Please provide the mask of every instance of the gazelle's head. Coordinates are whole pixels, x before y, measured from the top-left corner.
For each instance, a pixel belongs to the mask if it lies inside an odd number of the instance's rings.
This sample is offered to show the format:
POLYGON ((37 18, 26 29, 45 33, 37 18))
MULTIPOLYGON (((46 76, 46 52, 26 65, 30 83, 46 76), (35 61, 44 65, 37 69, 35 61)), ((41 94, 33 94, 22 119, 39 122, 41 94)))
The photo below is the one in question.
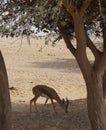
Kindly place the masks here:
POLYGON ((66 101, 63 97, 61 107, 65 110, 66 114, 68 111, 69 101, 66 97, 66 101))
POLYGON ((32 92, 35 96, 36 92, 36 87, 33 87, 32 90, 32 92))

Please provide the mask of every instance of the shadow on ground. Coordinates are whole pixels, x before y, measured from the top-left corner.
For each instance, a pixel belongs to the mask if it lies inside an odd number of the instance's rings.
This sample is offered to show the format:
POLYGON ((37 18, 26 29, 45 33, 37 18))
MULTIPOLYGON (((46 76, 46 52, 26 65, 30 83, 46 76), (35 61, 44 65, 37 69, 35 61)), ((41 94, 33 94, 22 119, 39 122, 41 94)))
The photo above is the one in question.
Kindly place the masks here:
POLYGON ((31 63, 29 66, 30 67, 38 68, 42 69, 46 68, 45 69, 47 68, 48 69, 57 69, 55 70, 68 73, 72 72, 76 73, 80 73, 80 70, 77 63, 75 59, 57 59, 54 61, 49 61, 51 62, 47 61, 43 61, 37 62, 39 61, 31 63))
POLYGON ((54 113, 53 109, 51 104, 47 104, 45 107, 42 105, 44 104, 37 104, 39 110, 38 114, 37 112, 30 113, 29 110, 29 104, 25 103, 26 102, 22 103, 12 104, 13 108, 13 130, 90 130, 90 126, 87 114, 86 99, 78 99, 80 100, 76 100, 70 101, 69 111, 70 112, 66 113, 61 109, 57 103, 55 103, 56 107, 57 113, 54 113), (42 110, 43 106, 44 108, 42 113, 42 110))

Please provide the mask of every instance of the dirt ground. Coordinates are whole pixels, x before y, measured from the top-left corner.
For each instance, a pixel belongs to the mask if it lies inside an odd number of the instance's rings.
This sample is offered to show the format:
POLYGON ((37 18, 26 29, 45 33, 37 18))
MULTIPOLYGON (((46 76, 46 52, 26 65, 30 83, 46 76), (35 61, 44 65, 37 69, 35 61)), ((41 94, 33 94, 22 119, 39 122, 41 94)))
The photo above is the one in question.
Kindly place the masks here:
MULTIPOLYGON (((0 39, 0 48, 3 54, 5 61, 8 73, 9 82, 9 86, 15 88, 15 90, 10 90, 12 109, 13 130, 90 130, 90 126, 87 113, 86 96, 86 87, 80 70, 76 61, 72 55, 68 50, 65 45, 63 41, 58 42, 54 48, 51 44, 47 45, 44 44, 44 40, 31 39, 31 44, 30 47, 26 39, 24 39, 21 45, 21 39, 0 39), (34 111, 33 107, 33 113, 29 113, 29 103, 31 98, 33 98, 32 89, 37 84, 47 85, 54 88, 57 92, 61 98, 68 98, 70 103, 69 106, 69 112, 65 113, 57 103, 55 103, 56 107, 57 113, 54 113, 52 106, 50 101, 45 107, 43 105, 45 101, 44 97, 37 100, 37 104, 39 111, 38 113, 34 111), (43 112, 42 110, 43 107, 43 112)), ((91 61, 93 60, 93 56, 92 56, 90 51, 88 49, 88 56, 91 61)))

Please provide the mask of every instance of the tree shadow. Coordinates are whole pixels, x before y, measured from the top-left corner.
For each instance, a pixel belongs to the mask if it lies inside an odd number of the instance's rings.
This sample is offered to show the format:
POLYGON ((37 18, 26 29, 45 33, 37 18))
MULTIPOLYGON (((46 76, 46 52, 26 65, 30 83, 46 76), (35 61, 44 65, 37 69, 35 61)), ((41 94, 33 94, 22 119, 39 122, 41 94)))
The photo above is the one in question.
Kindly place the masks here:
POLYGON ((51 103, 48 103, 45 107, 41 104, 37 103, 38 108, 39 112, 35 112, 31 113, 29 111, 29 104, 24 103, 12 104, 13 106, 13 130, 20 130, 18 129, 27 130, 25 129, 30 130, 65 130, 90 130, 90 126, 88 118, 87 109, 86 99, 80 99, 76 100, 70 100, 69 111, 68 113, 65 113, 56 102, 55 104, 57 113, 54 113, 51 103), (43 106, 44 108, 43 112, 42 111, 42 110, 43 106))
POLYGON ((54 69, 54 70, 63 72, 68 73, 72 73, 72 72, 76 73, 80 73, 80 70, 78 65, 75 59, 61 59, 58 58, 54 61, 52 61, 48 62, 50 61, 45 62, 47 61, 43 61, 37 62, 39 61, 35 62, 32 63, 28 66, 36 68, 44 69, 48 68, 46 69, 54 69))

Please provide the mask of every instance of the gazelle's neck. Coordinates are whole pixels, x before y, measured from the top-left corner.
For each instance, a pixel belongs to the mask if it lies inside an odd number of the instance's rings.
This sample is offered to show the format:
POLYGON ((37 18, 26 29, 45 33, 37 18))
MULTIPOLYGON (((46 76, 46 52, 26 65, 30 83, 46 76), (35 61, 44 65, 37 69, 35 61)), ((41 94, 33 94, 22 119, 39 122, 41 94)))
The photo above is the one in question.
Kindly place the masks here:
POLYGON ((62 105, 62 100, 57 94, 57 98, 55 99, 58 103, 58 104, 62 105))

